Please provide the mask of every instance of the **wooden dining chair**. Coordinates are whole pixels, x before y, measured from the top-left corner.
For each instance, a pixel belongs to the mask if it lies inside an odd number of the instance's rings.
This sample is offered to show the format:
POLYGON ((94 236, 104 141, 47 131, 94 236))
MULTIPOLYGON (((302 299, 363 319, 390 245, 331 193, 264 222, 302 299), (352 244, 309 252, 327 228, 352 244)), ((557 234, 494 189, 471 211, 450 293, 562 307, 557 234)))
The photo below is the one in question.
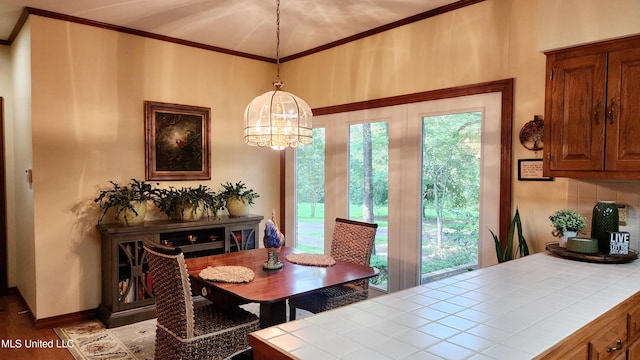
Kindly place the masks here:
MULTIPOLYGON (((371 223, 362 222, 340 218, 337 218, 332 236, 330 255, 336 260, 369 266, 378 225, 371 223)), ((296 309, 301 309, 316 313, 357 302, 368 298, 368 289, 369 279, 364 279, 341 285, 337 285, 289 298, 289 320, 296 320, 296 309)))
POLYGON ((162 245, 145 239, 143 243, 152 280, 157 312, 157 320, 155 350, 155 359, 225 359, 248 350, 248 334, 259 329, 259 320, 257 316, 239 307, 228 309, 222 309, 212 304, 195 307, 193 301, 189 276, 181 249, 162 245))

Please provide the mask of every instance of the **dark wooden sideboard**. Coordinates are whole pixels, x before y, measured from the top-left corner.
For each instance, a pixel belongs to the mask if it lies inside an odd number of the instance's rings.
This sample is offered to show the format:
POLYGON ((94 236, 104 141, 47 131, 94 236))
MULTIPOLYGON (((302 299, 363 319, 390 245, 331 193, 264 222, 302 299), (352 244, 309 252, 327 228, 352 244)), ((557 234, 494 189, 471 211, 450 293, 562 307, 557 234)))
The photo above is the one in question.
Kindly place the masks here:
POLYGON ((147 221, 143 225, 126 227, 115 224, 104 225, 101 231, 102 243, 102 302, 98 309, 98 318, 109 328, 124 325, 156 317, 151 274, 149 274, 142 243, 143 239, 151 239, 157 242, 180 247, 187 258, 206 256, 257 248, 260 238, 258 229, 263 216, 249 215, 244 217, 234 217, 222 216, 218 219, 204 219, 197 221, 147 221))

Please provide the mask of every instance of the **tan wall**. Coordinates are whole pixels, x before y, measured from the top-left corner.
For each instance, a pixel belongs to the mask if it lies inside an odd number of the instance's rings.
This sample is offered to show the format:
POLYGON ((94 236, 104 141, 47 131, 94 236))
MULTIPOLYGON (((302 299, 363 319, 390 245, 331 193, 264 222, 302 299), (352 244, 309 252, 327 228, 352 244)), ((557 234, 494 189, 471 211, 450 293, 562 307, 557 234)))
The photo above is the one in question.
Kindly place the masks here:
MULTIPOLYGON (((97 219, 97 209, 92 200, 109 179, 126 184, 130 178, 145 179, 143 101, 148 100, 210 107, 212 120, 211 133, 211 181, 163 182, 161 187, 204 184, 218 190, 222 182, 242 180, 261 195, 252 212, 267 216, 279 203, 279 155, 272 150, 248 147, 243 142, 243 112, 250 99, 270 88, 273 65, 266 63, 61 21, 31 16, 33 99, 33 158, 34 234, 36 265, 36 318, 43 318, 97 307, 100 302, 100 238, 94 227, 97 219)), ((20 291, 24 283, 19 281, 20 291)))
POLYGON ((289 88, 293 89, 309 102, 311 108, 444 88, 459 85, 503 79, 509 75, 509 46, 511 1, 487 1, 478 4, 408 25, 297 60, 285 63, 283 78, 289 88))
POLYGON ((637 18, 640 13, 640 1, 633 0, 539 0, 539 4, 537 17, 539 26, 538 37, 538 49, 544 51, 626 36, 640 34, 640 23, 637 18))

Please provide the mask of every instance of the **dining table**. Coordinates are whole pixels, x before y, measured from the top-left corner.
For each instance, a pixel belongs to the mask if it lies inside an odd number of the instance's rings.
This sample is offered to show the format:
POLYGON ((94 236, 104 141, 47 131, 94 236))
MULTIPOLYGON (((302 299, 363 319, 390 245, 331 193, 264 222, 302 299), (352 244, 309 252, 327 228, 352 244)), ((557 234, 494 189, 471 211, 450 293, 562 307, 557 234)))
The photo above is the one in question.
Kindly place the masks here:
POLYGON ((215 255, 185 259, 188 272, 194 294, 199 294, 221 307, 232 307, 250 303, 258 303, 260 311, 260 327, 264 328, 286 322, 286 300, 291 297, 328 287, 377 276, 379 272, 376 268, 337 260, 334 265, 328 266, 303 265, 290 262, 286 260, 287 255, 302 252, 292 247, 281 247, 278 256, 283 265, 280 269, 271 270, 262 268, 271 249, 261 248, 215 255), (205 280, 200 275, 201 271, 209 267, 220 267, 223 266, 239 266, 253 270, 254 276, 251 281, 238 283, 205 280))

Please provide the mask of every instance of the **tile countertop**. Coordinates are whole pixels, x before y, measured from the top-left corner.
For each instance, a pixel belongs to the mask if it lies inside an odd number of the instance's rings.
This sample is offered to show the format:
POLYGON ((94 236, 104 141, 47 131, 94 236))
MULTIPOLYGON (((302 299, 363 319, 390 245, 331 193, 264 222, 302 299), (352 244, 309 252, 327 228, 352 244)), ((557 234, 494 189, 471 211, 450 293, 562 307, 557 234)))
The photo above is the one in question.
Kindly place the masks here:
POLYGON ((543 252, 498 265, 469 272, 297 320, 257 331, 254 335, 273 346, 303 360, 361 359, 365 360, 388 359, 424 360, 433 359, 530 359, 546 350, 640 290, 640 259, 626 264, 598 264, 562 259, 543 252))

